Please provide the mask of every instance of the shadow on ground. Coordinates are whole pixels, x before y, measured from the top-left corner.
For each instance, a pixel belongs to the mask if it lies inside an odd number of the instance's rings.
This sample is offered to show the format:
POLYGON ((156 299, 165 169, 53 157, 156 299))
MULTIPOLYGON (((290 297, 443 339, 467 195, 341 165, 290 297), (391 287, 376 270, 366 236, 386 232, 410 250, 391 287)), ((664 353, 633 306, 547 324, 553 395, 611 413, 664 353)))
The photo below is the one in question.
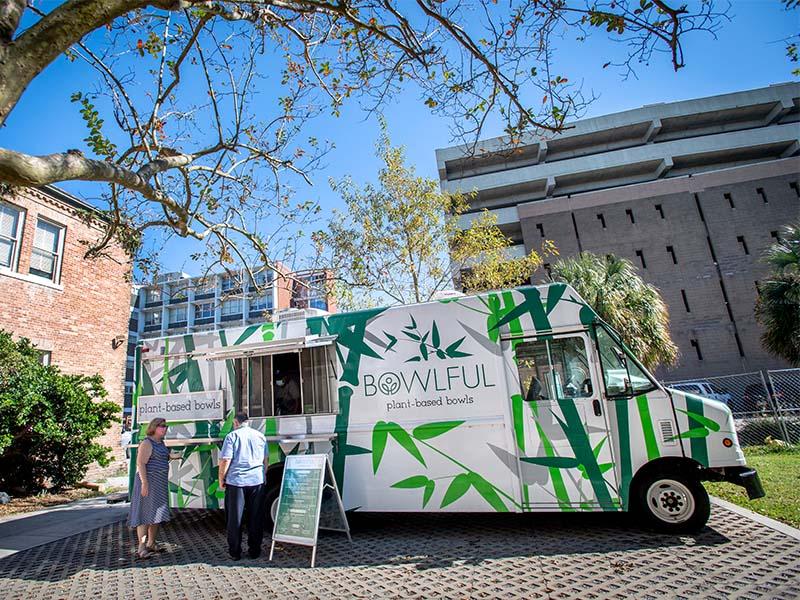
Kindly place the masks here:
MULTIPOLYGON (((493 559, 542 557, 670 548, 678 546, 718 546, 730 540, 709 526, 695 536, 667 536, 634 527, 624 515, 584 514, 489 515, 485 514, 431 514, 402 513, 398 514, 350 514, 352 543, 341 533, 321 532, 317 552, 317 567, 367 567, 411 565, 418 571, 461 565, 474 565, 493 559)), ((276 569, 309 567, 311 548, 277 543, 273 562, 268 561, 270 537, 265 535, 264 552, 259 559, 234 562, 227 557, 223 511, 175 510, 175 519, 165 527, 161 536, 168 552, 140 561, 134 559, 135 538, 122 521, 21 552, 0 561, 0 579, 10 578, 46 582, 59 582, 85 570, 92 571, 159 568, 202 564, 212 566, 276 569)))

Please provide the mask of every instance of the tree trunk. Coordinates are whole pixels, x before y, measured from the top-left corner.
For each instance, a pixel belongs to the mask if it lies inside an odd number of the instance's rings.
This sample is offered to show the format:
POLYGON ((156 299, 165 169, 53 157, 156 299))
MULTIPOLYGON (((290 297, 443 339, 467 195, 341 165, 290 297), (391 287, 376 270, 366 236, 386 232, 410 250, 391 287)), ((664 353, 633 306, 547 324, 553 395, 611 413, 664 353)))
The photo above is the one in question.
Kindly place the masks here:
POLYGON ((25 7, 25 0, 0 0, 0 127, 4 124, 30 82, 60 55, 94 30, 133 10, 150 5, 169 10, 179 9, 180 0, 68 0, 46 15, 14 40, 13 35, 18 25, 21 14, 18 10, 21 4, 25 7))

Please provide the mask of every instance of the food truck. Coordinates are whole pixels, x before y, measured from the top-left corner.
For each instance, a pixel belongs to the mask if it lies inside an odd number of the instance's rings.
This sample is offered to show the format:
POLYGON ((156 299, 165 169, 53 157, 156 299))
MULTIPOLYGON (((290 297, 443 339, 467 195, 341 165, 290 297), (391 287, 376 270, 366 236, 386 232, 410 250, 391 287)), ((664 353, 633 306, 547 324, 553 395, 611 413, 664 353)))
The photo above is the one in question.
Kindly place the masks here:
POLYGON ((621 341, 620 336, 568 285, 556 283, 450 298, 425 303, 334 314, 290 311, 270 322, 140 341, 137 349, 131 484, 135 470, 135 447, 151 418, 164 416, 170 425, 166 443, 183 456, 170 464, 170 502, 173 507, 221 508, 225 496, 217 481, 217 453, 238 409, 250 414, 250 425, 265 434, 269 446, 268 505, 274 516, 285 456, 298 453, 328 453, 347 511, 524 512, 633 511, 656 529, 674 532, 696 531, 708 521, 710 503, 701 480, 725 480, 745 487, 751 498, 763 496, 757 473, 746 466, 730 410, 720 402, 663 387, 621 341))

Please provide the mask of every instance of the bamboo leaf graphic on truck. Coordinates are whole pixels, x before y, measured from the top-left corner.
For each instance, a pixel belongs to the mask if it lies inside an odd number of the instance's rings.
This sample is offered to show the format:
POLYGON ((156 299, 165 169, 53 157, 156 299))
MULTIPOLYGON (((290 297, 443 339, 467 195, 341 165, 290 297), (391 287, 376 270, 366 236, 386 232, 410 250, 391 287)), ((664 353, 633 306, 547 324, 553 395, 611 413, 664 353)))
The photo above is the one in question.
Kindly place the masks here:
MULTIPOLYGON (((495 486, 482 476, 431 444, 427 441, 444 434, 462 425, 465 421, 451 421, 427 423, 416 427, 410 434, 395 422, 378 421, 373 428, 372 445, 373 472, 377 473, 382 461, 389 439, 393 439, 416 460, 427 468, 426 463, 418 445, 434 452, 447 459, 464 471, 453 475, 445 476, 437 479, 452 479, 444 494, 440 507, 443 508, 455 502, 472 488, 491 506, 498 512, 507 512, 508 509, 501 496, 518 508, 518 503, 510 496, 495 486)), ((423 489, 422 508, 427 506, 436 488, 436 481, 424 475, 416 475, 397 482, 390 487, 401 489, 423 489)))
MULTIPOLYGON (((407 339, 400 338, 417 346, 417 354, 409 358, 404 362, 418 362, 427 361, 434 356, 440 359, 447 359, 468 357, 473 355, 459 350, 459 348, 467 336, 462 337, 442 349, 442 341, 437 323, 433 320, 431 329, 424 333, 420 331, 414 316, 410 315, 411 323, 403 328, 402 333, 407 339)), ((397 337, 383 331, 389 342, 384 351, 392 351, 398 341, 397 337)))

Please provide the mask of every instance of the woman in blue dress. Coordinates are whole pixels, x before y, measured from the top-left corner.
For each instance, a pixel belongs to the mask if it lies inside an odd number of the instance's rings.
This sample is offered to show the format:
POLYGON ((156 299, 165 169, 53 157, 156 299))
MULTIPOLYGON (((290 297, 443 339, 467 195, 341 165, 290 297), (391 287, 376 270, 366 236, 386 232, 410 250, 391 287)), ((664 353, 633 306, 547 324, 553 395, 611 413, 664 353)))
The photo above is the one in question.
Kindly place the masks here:
POLYGON ((137 554, 138 558, 146 558, 155 552, 163 551, 156 543, 160 524, 169 521, 171 517, 168 502, 168 476, 170 453, 163 441, 167 431, 166 419, 156 418, 149 423, 146 432, 147 437, 138 444, 137 468, 131 500, 129 523, 131 527, 136 528, 138 545, 137 554))

